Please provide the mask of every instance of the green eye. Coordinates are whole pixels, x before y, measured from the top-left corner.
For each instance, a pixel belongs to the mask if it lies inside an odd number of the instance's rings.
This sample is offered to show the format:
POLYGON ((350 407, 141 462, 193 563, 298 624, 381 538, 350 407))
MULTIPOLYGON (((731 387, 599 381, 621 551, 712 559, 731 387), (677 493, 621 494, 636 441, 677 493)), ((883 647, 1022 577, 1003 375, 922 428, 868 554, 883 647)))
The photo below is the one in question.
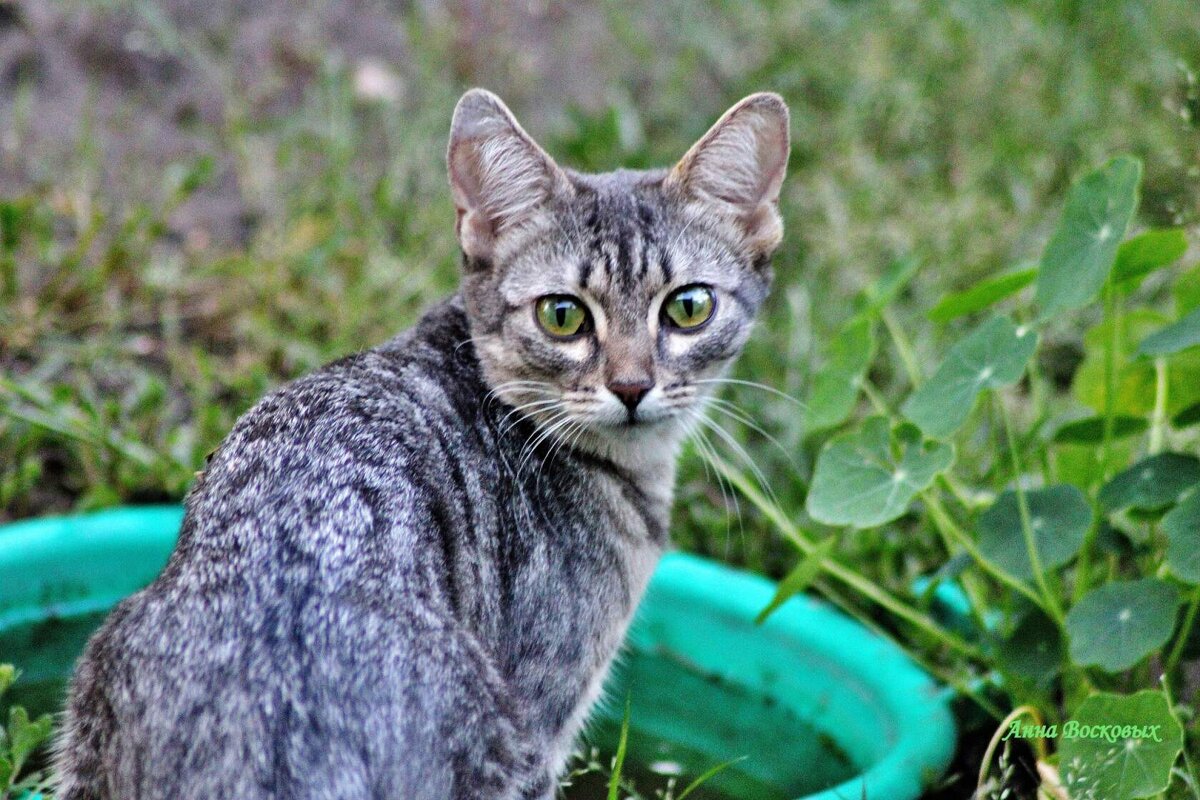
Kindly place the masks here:
POLYGON ((553 295, 541 298, 536 302, 535 315, 540 326, 552 336, 562 338, 573 337, 590 329, 590 320, 587 312, 580 301, 572 297, 564 295, 553 295))
POLYGON ((680 289, 669 296, 664 303, 663 311, 666 322, 672 327, 683 329, 695 329, 707 322, 712 316, 715 305, 715 299, 712 290, 706 286, 694 285, 680 289))

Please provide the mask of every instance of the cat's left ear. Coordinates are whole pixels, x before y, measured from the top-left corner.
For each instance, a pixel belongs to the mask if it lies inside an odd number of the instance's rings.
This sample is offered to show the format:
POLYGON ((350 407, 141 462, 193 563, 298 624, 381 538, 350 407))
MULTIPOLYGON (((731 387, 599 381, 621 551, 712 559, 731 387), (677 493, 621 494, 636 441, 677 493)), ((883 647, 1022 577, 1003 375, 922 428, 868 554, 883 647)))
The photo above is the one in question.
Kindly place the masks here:
POLYGON ((476 88, 465 93, 458 103, 453 116, 447 157, 450 182, 457 212, 456 228, 461 246, 469 258, 490 259, 505 234, 543 214, 554 193, 570 191, 569 180, 545 151, 526 133, 500 98, 488 91, 476 88))
POLYGON ((789 111, 781 96, 774 93, 758 93, 747 97, 728 110, 673 168, 667 179, 667 185, 681 190, 690 200, 697 201, 732 219, 742 232, 747 249, 756 254, 767 255, 777 247, 782 237, 782 222, 777 208, 780 191, 786 172, 789 152, 789 111))

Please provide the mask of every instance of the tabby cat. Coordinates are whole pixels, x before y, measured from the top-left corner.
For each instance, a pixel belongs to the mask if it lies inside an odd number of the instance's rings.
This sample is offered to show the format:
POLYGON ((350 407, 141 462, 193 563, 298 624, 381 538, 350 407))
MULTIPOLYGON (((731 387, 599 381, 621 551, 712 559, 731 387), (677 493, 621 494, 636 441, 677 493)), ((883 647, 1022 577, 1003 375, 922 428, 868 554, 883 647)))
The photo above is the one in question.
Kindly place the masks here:
POLYGON ((737 104, 670 170, 582 174, 560 167, 532 140, 498 97, 477 88, 463 95, 453 115, 447 161, 464 263, 460 293, 431 308, 413 329, 374 349, 344 358, 271 393, 239 420, 189 494, 179 543, 158 580, 118 606, 91 640, 74 676, 57 760, 60 800, 365 800, 509 800, 554 797, 556 782, 656 563, 666 548, 676 455, 714 383, 741 349, 771 280, 769 257, 783 233, 777 203, 788 160, 788 111, 777 94, 755 94, 737 104))

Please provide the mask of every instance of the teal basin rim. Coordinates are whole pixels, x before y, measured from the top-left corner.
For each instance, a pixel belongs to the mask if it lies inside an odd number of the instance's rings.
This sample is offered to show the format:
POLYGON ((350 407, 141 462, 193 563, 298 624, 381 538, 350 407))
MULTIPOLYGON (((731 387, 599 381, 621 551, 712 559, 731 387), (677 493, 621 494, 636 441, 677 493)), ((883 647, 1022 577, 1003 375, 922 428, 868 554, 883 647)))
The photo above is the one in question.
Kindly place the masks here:
MULTIPOLYGON (((855 759, 862 772, 837 786, 804 797, 800 800, 859 800, 864 797, 886 800, 914 800, 947 768, 955 750, 956 728, 949 706, 951 694, 933 681, 896 644, 877 635, 823 601, 808 596, 793 598, 757 629, 752 621, 774 594, 775 584, 763 577, 691 555, 674 553, 665 556, 654 576, 639 621, 654 611, 647 606, 663 609, 694 608, 698 613, 735 622, 747 636, 773 638, 803 648, 809 662, 832 667, 822 678, 851 685, 885 715, 890 731, 886 748, 865 763, 855 759)), ((0 633, 22 623, 106 604, 145 585, 158 572, 173 547, 184 512, 180 506, 121 507, 84 515, 35 519, 0 526, 0 633)), ((837 729, 824 731, 837 740, 837 729)), ((636 623, 631 639, 640 634, 636 623)), ((829 715, 836 721, 837 708, 829 715)))

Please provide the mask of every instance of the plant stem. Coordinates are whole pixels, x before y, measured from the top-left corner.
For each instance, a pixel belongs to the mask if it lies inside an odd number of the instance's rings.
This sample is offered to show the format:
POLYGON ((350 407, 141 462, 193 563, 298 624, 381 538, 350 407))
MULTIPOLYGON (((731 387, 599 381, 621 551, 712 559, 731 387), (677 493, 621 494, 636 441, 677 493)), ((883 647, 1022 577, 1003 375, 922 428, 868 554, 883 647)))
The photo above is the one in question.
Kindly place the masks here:
POLYGON ((879 314, 894 343, 911 385, 914 389, 924 383, 924 377, 922 373, 912 345, 890 309, 884 307, 879 314))
POLYGON ((1163 448, 1166 424, 1166 409, 1168 398, 1168 376, 1166 358, 1159 357, 1154 360, 1155 370, 1155 402, 1152 417, 1148 450, 1151 455, 1159 453, 1163 448))
MULTIPOLYGON (((975 687, 930 660, 923 654, 912 648, 901 646, 912 660, 943 683, 952 688, 961 695, 969 698, 996 720, 1003 716, 1003 711, 988 699, 975 687)), ((869 630, 882 638, 891 638, 891 634, 868 616, 857 609, 832 585, 827 581, 817 580, 812 585, 823 595, 869 630)))
MULTIPOLYGON (((987 663, 982 651, 963 639, 943 629, 934 620, 864 577, 829 558, 821 562, 821 569, 862 596, 874 602, 954 650, 970 658, 987 663)), ((790 520, 779 507, 762 495, 754 485, 722 459, 715 458, 712 465, 766 516, 784 536, 806 556, 818 546, 790 520)))
POLYGON ((957 542, 978 565, 997 580, 1028 598, 1033 603, 1053 616, 1051 609, 1046 607, 1044 599, 1032 589, 984 556, 978 547, 953 519, 933 492, 927 490, 919 494, 929 510, 935 525, 943 535, 957 542))
MULTIPOLYGON (((1009 728, 1012 723, 1024 716, 1028 716, 1032 718, 1036 726, 1040 727, 1044 725, 1043 719, 1038 709, 1031 705, 1022 705, 1011 712, 1001 721, 989 743, 981 762, 977 783, 976 795, 982 796, 982 791, 992 759, 1003 737, 1004 731, 1009 728)), ((1047 751, 1044 740, 1040 737, 1035 737, 1033 741, 1036 756, 1039 761, 1045 760, 1047 756, 1047 751)))
POLYGON ((1021 481, 1022 467, 1014 432, 1008 412, 998 394, 996 400, 1005 433, 1012 464, 1014 485, 1017 498, 1020 519, 1027 552, 1036 582, 1045 602, 1046 607, 1061 630, 1065 624, 1064 614, 1056 596, 1050 590, 1039 555, 1032 526, 1027 497, 1021 481))
POLYGON ((1120 309, 1116 300, 1116 291, 1110 281, 1104 287, 1104 320, 1110 327, 1109 336, 1105 344, 1104 377, 1105 386, 1104 409, 1104 423, 1101 453, 1101 465, 1099 483, 1107 479, 1110 461, 1115 422, 1116 364, 1117 352, 1120 346, 1120 309))
POLYGON ((1164 666, 1164 675, 1169 676, 1174 672, 1181 658, 1189 634, 1195 622, 1200 603, 1200 587, 1196 587, 1193 591, 1178 637, 1169 654, 1164 666))

